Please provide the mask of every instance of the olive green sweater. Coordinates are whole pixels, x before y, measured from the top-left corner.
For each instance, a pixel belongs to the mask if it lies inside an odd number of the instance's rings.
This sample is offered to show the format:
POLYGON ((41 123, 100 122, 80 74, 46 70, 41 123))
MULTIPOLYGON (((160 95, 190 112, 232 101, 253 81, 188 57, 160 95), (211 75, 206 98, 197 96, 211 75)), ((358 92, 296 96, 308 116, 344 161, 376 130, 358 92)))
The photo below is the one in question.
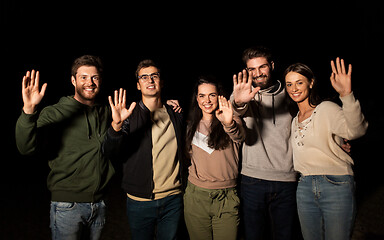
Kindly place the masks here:
POLYGON ((45 107, 40 114, 26 114, 22 112, 16 124, 16 144, 21 154, 26 155, 31 155, 39 151, 39 158, 47 157, 49 166, 51 170, 47 178, 48 187, 52 194, 52 201, 77 202, 96 202, 102 199, 107 184, 114 173, 113 165, 102 155, 101 145, 110 124, 110 111, 107 106, 97 105, 91 107, 81 104, 71 96, 66 97, 62 97, 58 103, 54 105, 45 107))

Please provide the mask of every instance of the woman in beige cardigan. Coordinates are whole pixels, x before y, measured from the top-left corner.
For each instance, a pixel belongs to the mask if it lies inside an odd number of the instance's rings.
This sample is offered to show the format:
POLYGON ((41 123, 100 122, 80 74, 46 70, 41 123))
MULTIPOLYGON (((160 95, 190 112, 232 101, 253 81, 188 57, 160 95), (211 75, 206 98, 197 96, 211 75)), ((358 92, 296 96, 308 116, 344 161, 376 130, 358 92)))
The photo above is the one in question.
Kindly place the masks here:
POLYGON ((344 139, 353 140, 364 135, 368 126, 361 111, 359 102, 354 97, 351 86, 351 78, 352 68, 350 64, 347 71, 343 59, 336 58, 336 62, 331 61, 332 74, 330 78, 333 88, 339 93, 342 104, 342 108, 331 101, 321 101, 316 93, 316 80, 309 66, 299 63, 289 66, 284 73, 286 84, 286 90, 291 99, 296 102, 299 109, 297 116, 292 120, 291 137, 293 152, 294 168, 301 174, 297 191, 297 201, 299 218, 304 239, 350 239, 355 217, 356 210, 354 193, 355 189, 352 166, 353 162, 349 154, 344 151, 341 147, 344 139))

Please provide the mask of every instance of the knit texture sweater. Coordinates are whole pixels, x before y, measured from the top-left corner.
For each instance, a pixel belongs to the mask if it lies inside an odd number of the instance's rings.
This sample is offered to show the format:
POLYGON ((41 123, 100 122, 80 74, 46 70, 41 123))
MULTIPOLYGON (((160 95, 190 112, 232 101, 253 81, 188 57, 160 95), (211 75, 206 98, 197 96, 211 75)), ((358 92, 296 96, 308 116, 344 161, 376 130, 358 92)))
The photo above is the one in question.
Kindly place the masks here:
POLYGON ((52 201, 75 202, 97 202, 104 198, 107 186, 114 173, 114 169, 110 161, 102 155, 101 146, 104 139, 111 120, 110 119, 111 114, 108 106, 95 104, 92 108, 75 100, 73 96, 67 97, 62 97, 59 102, 53 105, 45 107, 40 113, 26 114, 22 112, 16 124, 16 144, 21 154, 26 155, 38 154, 37 157, 41 160, 48 160, 48 164, 51 169, 47 180, 48 187, 52 194, 52 201))
POLYGON ((342 107, 330 101, 325 101, 317 106, 310 117, 300 123, 298 121, 298 115, 293 119, 292 126, 292 132, 291 141, 293 149, 294 169, 304 175, 353 175, 352 167, 353 163, 351 156, 346 153, 341 147, 343 143, 343 138, 351 140, 361 137, 365 134, 368 126, 367 122, 362 114, 360 104, 352 94, 340 98, 342 102, 342 107))

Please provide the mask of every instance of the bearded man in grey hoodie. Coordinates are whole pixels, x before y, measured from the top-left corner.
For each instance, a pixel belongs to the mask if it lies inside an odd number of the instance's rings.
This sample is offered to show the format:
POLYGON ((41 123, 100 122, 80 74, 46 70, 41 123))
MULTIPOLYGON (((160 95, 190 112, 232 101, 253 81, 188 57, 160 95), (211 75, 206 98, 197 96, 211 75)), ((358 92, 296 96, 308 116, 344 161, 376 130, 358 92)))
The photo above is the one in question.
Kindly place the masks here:
POLYGON ((272 239, 293 239, 293 232, 296 215, 296 197, 297 177, 293 168, 292 149, 289 141, 292 117, 289 111, 285 96, 284 85, 278 80, 271 77, 274 69, 274 64, 270 50, 264 47, 260 46, 244 50, 243 60, 247 67, 237 75, 233 76, 234 88, 231 98, 235 113, 239 115, 245 123, 246 137, 242 150, 241 187, 241 194, 243 210, 243 221, 245 229, 245 239, 263 239, 266 228, 266 223, 270 223, 270 234, 272 239))

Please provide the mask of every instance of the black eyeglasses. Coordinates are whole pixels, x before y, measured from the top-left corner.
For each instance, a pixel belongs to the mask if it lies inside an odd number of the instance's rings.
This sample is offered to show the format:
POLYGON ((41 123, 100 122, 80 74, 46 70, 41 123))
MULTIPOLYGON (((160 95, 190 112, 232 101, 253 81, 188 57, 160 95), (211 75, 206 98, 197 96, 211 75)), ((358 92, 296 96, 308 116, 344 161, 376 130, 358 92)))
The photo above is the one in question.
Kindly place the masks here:
POLYGON ((155 81, 160 79, 160 73, 158 72, 154 72, 156 73, 146 74, 145 74, 138 76, 138 79, 144 81, 148 81, 150 79, 155 81))

